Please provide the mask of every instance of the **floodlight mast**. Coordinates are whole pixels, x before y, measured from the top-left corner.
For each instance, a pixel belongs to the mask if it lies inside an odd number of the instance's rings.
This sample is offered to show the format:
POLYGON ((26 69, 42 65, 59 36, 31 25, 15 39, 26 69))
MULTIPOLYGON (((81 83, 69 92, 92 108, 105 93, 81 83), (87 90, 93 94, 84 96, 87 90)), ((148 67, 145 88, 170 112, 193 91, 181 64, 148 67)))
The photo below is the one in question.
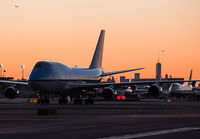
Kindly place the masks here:
POLYGON ((24 80, 24 73, 25 65, 23 65, 21 66, 22 70, 22 80, 24 80))
POLYGON ((0 64, 0 77, 2 77, 3 73, 3 64, 0 64))

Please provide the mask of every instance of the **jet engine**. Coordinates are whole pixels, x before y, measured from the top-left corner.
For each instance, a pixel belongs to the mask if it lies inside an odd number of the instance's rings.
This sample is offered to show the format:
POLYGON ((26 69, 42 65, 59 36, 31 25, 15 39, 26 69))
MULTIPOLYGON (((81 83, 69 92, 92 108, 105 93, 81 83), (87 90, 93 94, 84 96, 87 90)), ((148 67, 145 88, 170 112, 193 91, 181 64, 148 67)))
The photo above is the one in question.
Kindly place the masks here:
POLYGON ((7 98, 12 99, 16 99, 14 98, 18 97, 19 93, 19 90, 16 90, 18 89, 13 86, 10 87, 8 87, 4 90, 4 94, 7 98))
POLYGON ((155 84, 153 84, 153 86, 152 84, 148 90, 148 96, 157 97, 161 95, 161 89, 159 85, 155 84))
POLYGON ((113 98, 114 90, 111 88, 107 88, 105 89, 104 89, 102 93, 102 97, 106 100, 112 100, 113 98))

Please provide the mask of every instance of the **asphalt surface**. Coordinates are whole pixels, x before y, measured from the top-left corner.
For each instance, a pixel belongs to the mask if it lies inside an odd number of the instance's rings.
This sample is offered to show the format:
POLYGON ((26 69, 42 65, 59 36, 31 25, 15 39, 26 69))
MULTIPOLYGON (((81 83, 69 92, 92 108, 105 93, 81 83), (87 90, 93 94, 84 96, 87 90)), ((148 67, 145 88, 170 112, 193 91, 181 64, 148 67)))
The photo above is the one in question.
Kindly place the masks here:
POLYGON ((110 138, 142 138, 154 139, 161 138, 180 138, 185 139, 189 138, 200 139, 200 101, 173 101, 169 103, 165 102, 162 100, 144 100, 140 102, 99 102, 94 105, 75 105, 71 104, 67 105, 50 104, 48 105, 28 104, 26 99, 17 99, 10 102, 5 99, 0 99, 0 139, 40 139, 48 138, 49 139, 85 139, 102 138, 106 139, 110 138), (53 113, 52 115, 38 115, 38 110, 42 110, 52 110, 57 112, 57 114, 53 113))

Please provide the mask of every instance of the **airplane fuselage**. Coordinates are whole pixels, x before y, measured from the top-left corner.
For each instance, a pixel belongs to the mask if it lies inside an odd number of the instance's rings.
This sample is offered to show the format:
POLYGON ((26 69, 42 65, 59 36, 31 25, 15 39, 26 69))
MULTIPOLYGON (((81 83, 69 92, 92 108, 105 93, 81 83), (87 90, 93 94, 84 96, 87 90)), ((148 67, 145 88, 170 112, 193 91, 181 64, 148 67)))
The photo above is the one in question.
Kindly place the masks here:
POLYGON ((68 85, 76 83, 100 82, 101 78, 102 79, 101 75, 103 72, 103 68, 97 68, 89 69, 91 68, 73 67, 69 67, 63 64, 58 62, 41 61, 37 63, 36 64, 30 74, 28 82, 32 90, 42 93, 62 93, 64 87, 65 89, 68 85))
POLYGON ((175 96, 179 96, 177 95, 181 96, 188 95, 195 93, 193 91, 193 89, 192 85, 182 85, 178 83, 173 83, 170 87, 169 89, 170 95, 175 96))

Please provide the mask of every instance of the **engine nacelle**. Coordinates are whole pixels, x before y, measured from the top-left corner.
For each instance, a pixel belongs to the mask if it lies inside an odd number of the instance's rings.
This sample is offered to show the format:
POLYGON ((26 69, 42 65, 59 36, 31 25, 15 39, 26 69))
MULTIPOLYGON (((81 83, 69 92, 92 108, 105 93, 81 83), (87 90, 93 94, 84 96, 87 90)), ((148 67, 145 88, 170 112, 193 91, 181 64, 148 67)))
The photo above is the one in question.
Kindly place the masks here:
POLYGON ((114 93, 115 91, 111 88, 108 88, 104 89, 102 93, 102 97, 106 100, 112 100, 113 98, 114 93))
POLYGON ((19 93, 19 90, 18 90, 13 86, 9 87, 8 87, 4 90, 4 94, 7 98, 11 99, 14 99, 18 97, 19 93))
POLYGON ((153 86, 152 84, 148 90, 148 95, 153 97, 157 97, 161 95, 161 90, 159 85, 154 84, 153 86))

